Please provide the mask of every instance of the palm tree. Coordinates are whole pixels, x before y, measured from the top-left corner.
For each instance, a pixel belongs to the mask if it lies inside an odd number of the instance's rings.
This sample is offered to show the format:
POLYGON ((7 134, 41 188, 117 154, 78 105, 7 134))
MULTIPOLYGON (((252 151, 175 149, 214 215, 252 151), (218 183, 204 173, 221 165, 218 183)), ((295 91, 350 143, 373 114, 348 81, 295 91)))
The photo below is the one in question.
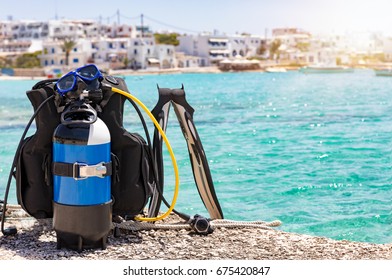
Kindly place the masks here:
POLYGON ((281 43, 280 39, 276 39, 271 43, 270 47, 269 52, 270 50, 270 58, 273 59, 276 54, 276 58, 279 58, 279 53, 280 55, 279 48, 281 46, 282 42, 281 43))
POLYGON ((65 52, 65 65, 68 66, 69 64, 69 59, 70 53, 75 46, 76 46, 76 42, 71 39, 65 38, 63 43, 62 47, 65 52))

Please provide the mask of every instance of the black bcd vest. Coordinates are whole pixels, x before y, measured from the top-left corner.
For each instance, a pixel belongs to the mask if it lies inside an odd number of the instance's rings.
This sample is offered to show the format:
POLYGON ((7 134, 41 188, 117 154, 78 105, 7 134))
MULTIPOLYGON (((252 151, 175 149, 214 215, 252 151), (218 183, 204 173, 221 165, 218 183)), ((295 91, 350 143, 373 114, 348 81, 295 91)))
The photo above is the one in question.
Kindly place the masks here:
MULTIPOLYGON (((99 104, 101 109, 98 115, 105 123, 111 133, 111 148, 114 171, 112 177, 111 191, 113 202, 112 209, 114 215, 127 216, 133 216, 142 213, 152 192, 152 188, 156 184, 153 173, 152 155, 146 141, 138 133, 131 133, 123 127, 124 104, 127 98, 108 89, 103 89, 103 101, 99 104)), ((36 117, 36 132, 31 136, 23 140, 22 147, 17 157, 16 173, 17 201, 27 213, 36 218, 51 218, 53 214, 52 202, 53 198, 53 187, 51 167, 52 159, 52 142, 53 132, 60 123, 60 114, 53 98, 41 108, 36 117)), ((55 94, 53 83, 31 90, 26 93, 35 111, 41 103, 49 97, 55 94)), ((104 81, 116 82, 114 86, 128 92, 127 86, 122 78, 104 77, 104 81)))

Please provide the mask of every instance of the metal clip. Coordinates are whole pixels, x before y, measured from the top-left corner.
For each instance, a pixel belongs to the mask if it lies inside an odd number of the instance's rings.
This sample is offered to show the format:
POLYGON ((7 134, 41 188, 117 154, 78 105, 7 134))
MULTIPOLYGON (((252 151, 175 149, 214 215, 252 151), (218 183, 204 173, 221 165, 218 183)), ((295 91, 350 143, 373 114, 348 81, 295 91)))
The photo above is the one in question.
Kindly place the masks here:
POLYGON ((96 177, 103 178, 106 173, 107 173, 107 169, 104 162, 94 165, 88 165, 84 163, 81 163, 75 162, 73 166, 73 178, 76 180, 81 180, 86 179, 89 177, 96 177), (76 171, 79 166, 79 172, 76 171))
POLYGON ((73 174, 72 176, 74 180, 80 180, 87 179, 87 177, 81 177, 80 174, 80 167, 83 166, 87 166, 87 164, 75 162, 73 165, 73 174))

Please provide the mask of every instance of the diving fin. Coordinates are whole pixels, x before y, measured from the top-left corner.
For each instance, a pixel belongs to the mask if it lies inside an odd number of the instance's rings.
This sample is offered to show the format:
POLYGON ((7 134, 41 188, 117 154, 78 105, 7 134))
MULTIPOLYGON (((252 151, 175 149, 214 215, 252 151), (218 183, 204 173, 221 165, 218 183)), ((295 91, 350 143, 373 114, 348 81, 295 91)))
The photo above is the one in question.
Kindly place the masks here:
POLYGON ((223 214, 218 200, 215 191, 210 170, 206 156, 200 139, 193 121, 194 110, 186 100, 184 88, 183 85, 181 89, 176 89, 158 88, 159 95, 159 99, 167 102, 163 104, 168 104, 169 96, 178 120, 187 144, 195 182, 200 196, 204 204, 210 215, 211 219, 223 219, 223 214))
MULTIPOLYGON (((154 189, 153 191, 149 206, 148 213, 148 217, 155 217, 158 215, 160 207, 162 200, 161 194, 163 193, 164 179, 163 159, 162 150, 162 137, 156 128, 154 132, 153 145, 153 157, 154 161, 157 165, 155 167, 158 174, 156 179, 157 183, 156 187, 160 190, 154 189)), ((151 112, 165 133, 166 131, 168 120, 170 108, 171 98, 170 96, 171 92, 164 89, 160 90, 158 86, 158 91, 160 92, 158 101, 156 105, 151 112)))

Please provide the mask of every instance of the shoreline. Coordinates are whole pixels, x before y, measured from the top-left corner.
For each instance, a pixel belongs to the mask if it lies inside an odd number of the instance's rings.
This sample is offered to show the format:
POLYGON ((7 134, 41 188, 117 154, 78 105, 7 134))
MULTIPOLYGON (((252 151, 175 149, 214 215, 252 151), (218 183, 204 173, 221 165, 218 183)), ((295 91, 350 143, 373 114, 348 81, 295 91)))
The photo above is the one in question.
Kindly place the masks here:
MULTIPOLYGON (((108 237, 108 245, 105 250, 97 249, 84 250, 80 253, 66 248, 56 249, 56 234, 52 228, 52 219, 37 220, 28 216, 19 206, 9 206, 9 213, 5 227, 11 224, 17 226, 18 232, 15 236, 6 236, 0 235, 0 260, 152 260, 156 259, 163 260, 392 260, 392 244, 378 244, 348 241, 344 240, 339 241, 328 238, 286 232, 273 228, 251 228, 247 227, 225 228, 216 228, 212 234, 204 236, 195 234, 188 229, 170 230, 143 230, 134 232, 121 229, 120 237, 114 237, 111 232, 108 237)), ((174 224, 181 221, 176 215, 172 215, 156 224, 174 224)))
MULTIPOLYGON (((163 74, 173 74, 196 73, 223 73, 226 71, 222 71, 217 67, 197 67, 193 68, 181 68, 159 69, 135 70, 128 69, 118 70, 109 70, 108 73, 109 75, 128 76, 156 75, 163 74)), ((3 80, 42 80, 49 78, 45 76, 16 76, 0 75, 0 81, 3 80)), ((257 72, 263 72, 261 69, 257 72)))
MULTIPOLYGON (((137 70, 127 69, 113 70, 111 69, 106 72, 110 75, 125 76, 137 76, 150 75, 181 74, 216 73, 239 73, 254 72, 265 73, 267 68, 285 68, 287 72, 298 71, 301 66, 292 66, 285 64, 266 64, 261 66, 257 69, 229 70, 220 70, 218 66, 198 67, 180 68, 158 69, 145 69, 137 70)), ((46 76, 16 76, 0 75, 0 81, 5 80, 44 80, 49 78, 46 76)), ((359 65, 351 67, 357 69, 367 69, 371 70, 374 68, 373 65, 363 66, 358 66, 359 65)))

